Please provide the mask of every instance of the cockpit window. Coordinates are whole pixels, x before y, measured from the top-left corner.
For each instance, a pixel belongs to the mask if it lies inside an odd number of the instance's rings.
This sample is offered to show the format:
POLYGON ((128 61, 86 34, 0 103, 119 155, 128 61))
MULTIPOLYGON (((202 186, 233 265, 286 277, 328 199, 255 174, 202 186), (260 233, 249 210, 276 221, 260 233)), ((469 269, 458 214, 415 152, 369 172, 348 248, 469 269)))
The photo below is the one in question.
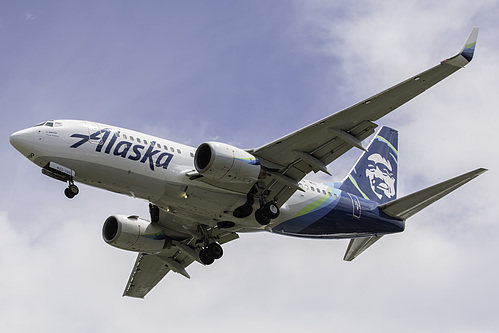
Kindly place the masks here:
POLYGON ((32 127, 44 126, 53 127, 59 127, 63 126, 62 122, 54 122, 54 120, 48 120, 50 121, 43 122, 38 124, 32 127))

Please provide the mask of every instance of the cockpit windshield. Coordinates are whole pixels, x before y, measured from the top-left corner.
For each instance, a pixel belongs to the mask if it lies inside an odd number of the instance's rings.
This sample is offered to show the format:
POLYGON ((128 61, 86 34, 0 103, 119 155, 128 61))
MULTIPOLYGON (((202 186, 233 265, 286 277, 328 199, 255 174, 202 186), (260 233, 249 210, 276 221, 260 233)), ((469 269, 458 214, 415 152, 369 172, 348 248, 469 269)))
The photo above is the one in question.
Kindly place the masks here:
POLYGON ((48 120, 50 121, 43 122, 36 125, 34 127, 42 126, 55 127, 59 127, 63 126, 62 122, 56 122, 53 120, 48 120))

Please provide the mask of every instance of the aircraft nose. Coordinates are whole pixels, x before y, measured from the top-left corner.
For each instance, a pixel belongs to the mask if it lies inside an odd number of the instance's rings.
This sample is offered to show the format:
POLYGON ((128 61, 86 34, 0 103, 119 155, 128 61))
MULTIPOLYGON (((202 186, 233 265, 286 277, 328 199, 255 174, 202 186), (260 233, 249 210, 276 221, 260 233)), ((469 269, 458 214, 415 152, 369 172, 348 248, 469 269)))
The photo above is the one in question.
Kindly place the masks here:
POLYGON ((9 140, 12 146, 17 150, 24 155, 30 154, 29 153, 32 148, 34 135, 30 129, 26 129, 24 130, 18 131, 14 133, 10 136, 9 140))

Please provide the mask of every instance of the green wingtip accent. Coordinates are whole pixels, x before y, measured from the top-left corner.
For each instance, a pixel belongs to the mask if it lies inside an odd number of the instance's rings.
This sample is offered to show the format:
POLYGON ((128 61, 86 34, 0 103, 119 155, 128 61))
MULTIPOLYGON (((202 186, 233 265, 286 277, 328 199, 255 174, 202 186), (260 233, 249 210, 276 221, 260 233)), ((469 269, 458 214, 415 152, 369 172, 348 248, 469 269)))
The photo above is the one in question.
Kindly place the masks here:
POLYGON ((465 48, 471 48, 475 47, 475 46, 477 42, 475 40, 475 42, 465 45, 465 48))

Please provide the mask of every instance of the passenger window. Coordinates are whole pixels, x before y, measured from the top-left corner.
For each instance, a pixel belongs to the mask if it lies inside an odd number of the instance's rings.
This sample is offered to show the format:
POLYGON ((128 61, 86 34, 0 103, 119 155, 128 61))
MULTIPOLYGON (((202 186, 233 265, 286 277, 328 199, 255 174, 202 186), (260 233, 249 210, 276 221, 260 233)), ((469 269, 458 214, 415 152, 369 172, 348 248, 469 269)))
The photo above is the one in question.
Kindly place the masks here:
POLYGON ((175 152, 174 148, 172 146, 171 148, 171 152, 175 152))
POLYGON ((134 141, 134 140, 133 136, 130 136, 130 140, 133 141, 134 141))
POLYGON ((193 159, 194 157, 194 155, 191 151, 190 155, 193 159))
POLYGON ((177 153, 180 154, 181 154, 181 150, 179 149, 177 149, 177 153))
POLYGON ((312 189, 310 190, 315 191, 315 188, 313 187, 310 188, 312 189))
POLYGON ((147 145, 147 141, 145 140, 144 139, 144 144, 147 145))
POLYGON ((123 137, 126 141, 127 137, 125 134, 124 135, 123 133, 123 137))
POLYGON ((168 147, 167 146, 163 146, 164 150, 168 151, 168 147))
POLYGON ((161 148, 161 146, 158 142, 157 146, 160 150, 161 148))
POLYGON ((140 143, 141 143, 141 139, 139 138, 137 138, 137 142, 140 143))
POLYGON ((325 190, 322 190, 323 194, 326 195, 326 194, 325 190))

